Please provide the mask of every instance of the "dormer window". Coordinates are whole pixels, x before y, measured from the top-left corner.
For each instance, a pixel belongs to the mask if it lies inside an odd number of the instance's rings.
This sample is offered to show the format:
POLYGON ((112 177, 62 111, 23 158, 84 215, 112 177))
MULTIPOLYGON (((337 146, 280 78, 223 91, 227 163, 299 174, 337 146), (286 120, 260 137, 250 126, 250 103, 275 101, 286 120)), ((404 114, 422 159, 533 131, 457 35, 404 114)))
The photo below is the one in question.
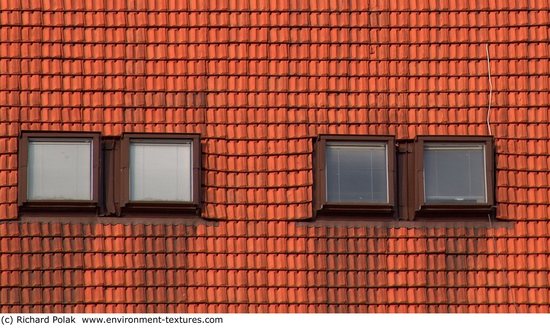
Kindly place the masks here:
POLYGON ((163 135, 149 134, 127 134, 122 138, 121 149, 122 182, 120 186, 121 194, 121 208, 124 213, 148 211, 162 212, 171 211, 195 213, 199 210, 200 200, 200 146, 199 135, 193 134, 186 135, 170 134, 163 135))
POLYGON ((315 209, 318 214, 331 216, 335 214, 347 216, 354 215, 358 216, 366 214, 374 218, 391 218, 394 210, 395 142, 393 137, 377 136, 346 136, 324 135, 319 137, 316 146, 315 177, 316 181, 315 202, 315 209))
POLYGON ((494 160, 492 138, 488 137, 462 136, 426 136, 417 138, 415 145, 415 210, 418 216, 425 216, 450 217, 467 213, 480 217, 492 213, 494 206, 494 160))
POLYGON ((97 210, 99 195, 99 157, 100 139, 99 134, 89 133, 23 132, 20 141, 19 164, 20 175, 19 192, 19 204, 23 210, 43 210, 52 209, 65 211, 70 210, 81 210, 86 209, 92 211, 97 210))
POLYGON ((474 204, 483 204, 487 203, 487 186, 485 148, 485 144, 473 143, 434 143, 424 143, 424 199, 427 204, 454 203, 465 204, 469 203, 474 204))

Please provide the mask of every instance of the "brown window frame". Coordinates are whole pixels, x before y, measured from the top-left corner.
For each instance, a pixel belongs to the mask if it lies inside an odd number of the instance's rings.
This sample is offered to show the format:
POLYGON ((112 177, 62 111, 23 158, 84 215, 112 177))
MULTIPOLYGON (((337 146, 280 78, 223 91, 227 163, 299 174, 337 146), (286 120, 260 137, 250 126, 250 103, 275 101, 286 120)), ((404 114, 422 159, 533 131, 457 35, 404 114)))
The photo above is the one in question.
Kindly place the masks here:
POLYGON ((117 206, 118 215, 128 215, 145 212, 162 213, 181 213, 200 214, 201 200, 200 194, 201 186, 201 157, 200 134, 154 134, 132 133, 127 133, 122 136, 117 162, 120 167, 119 180, 114 184, 118 186, 118 192, 113 193, 118 195, 116 202, 117 206), (192 200, 188 202, 170 201, 131 201, 129 195, 130 189, 129 166, 129 158, 130 144, 132 140, 172 140, 191 141, 192 145, 192 150, 191 154, 192 158, 192 200))
POLYGON ((348 219, 352 218, 369 219, 392 219, 396 212, 396 156, 395 137, 391 136, 349 135, 319 135, 314 145, 314 193, 313 197, 314 211, 314 217, 319 218, 341 218, 348 219), (374 203, 340 202, 336 203, 327 201, 326 194, 326 145, 332 142, 369 143, 385 143, 387 147, 388 183, 388 203, 374 203))
POLYGON ((495 150, 493 138, 489 136, 418 136, 415 141, 414 146, 414 171, 413 175, 415 188, 408 188, 409 191, 413 191, 414 195, 414 206, 415 218, 452 218, 456 216, 487 219, 487 215, 494 215, 495 207, 495 150), (458 143, 462 144, 467 143, 484 145, 485 155, 486 194, 487 202, 478 204, 454 202, 431 204, 426 202, 424 198, 424 145, 427 143, 458 143))
POLYGON ((99 206, 101 173, 100 171, 101 141, 101 137, 99 132, 91 132, 87 133, 77 132, 44 132, 22 131, 19 138, 18 157, 18 205, 21 212, 41 212, 45 211, 56 212, 96 212, 99 206), (50 139, 54 140, 87 139, 92 139, 92 154, 91 158, 92 162, 92 200, 88 201, 76 200, 29 200, 27 195, 28 187, 28 153, 29 139, 50 139))

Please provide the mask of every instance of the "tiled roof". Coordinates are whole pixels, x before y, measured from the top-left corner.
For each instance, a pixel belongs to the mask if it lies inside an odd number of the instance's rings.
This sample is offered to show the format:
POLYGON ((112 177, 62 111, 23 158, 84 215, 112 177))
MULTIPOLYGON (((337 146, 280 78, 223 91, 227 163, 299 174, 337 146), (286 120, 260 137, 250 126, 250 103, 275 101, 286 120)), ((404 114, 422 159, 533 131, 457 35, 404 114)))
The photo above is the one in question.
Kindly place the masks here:
POLYGON ((13 221, 0 224, 0 311, 468 311, 549 311, 550 193, 550 46, 549 41, 550 3, 545 1, 265 1, 17 1, 1 0, 0 9, 0 218, 13 221), (204 217, 214 223, 194 225, 128 225, 17 222, 17 137, 21 130, 98 131, 107 136, 118 136, 125 132, 185 132, 202 134, 204 217), (469 227, 385 227, 326 226, 296 222, 312 217, 312 138, 323 133, 393 135, 400 139, 424 135, 488 135, 490 125, 496 144, 498 220, 492 225, 469 227), (493 90, 489 110, 489 65, 493 90))
POLYGON ((548 222, 516 222, 513 226, 436 228, 338 227, 314 227, 281 221, 228 221, 208 226, 162 225, 73 225, 57 223, 31 224, 4 223, 0 225, 1 243, 0 312, 41 311, 62 312, 67 311, 208 312, 213 311, 276 312, 355 312, 375 311, 444 312, 550 312, 549 294, 548 222))

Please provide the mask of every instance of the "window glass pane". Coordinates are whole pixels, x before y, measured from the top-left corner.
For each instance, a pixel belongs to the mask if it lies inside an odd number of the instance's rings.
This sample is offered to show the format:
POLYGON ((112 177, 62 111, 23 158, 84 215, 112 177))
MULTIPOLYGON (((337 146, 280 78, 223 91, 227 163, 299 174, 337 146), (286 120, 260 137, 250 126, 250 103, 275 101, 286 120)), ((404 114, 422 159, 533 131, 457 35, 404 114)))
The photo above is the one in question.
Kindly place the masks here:
POLYGON ((388 189, 387 156, 386 145, 381 143, 329 143, 326 148, 326 193, 328 202, 350 202, 373 203, 388 203, 388 189))
POLYGON ((44 139, 30 139, 28 146, 28 177, 27 196, 29 200, 92 200, 92 141, 87 139, 61 140, 56 141, 44 139))
POLYGON ((132 142, 130 145, 130 200, 137 201, 191 201, 192 172, 191 167, 191 142, 166 142, 164 143, 152 141, 150 142, 132 142))
POLYGON ((424 155, 424 160, 425 198, 427 203, 448 202, 461 202, 486 203, 485 152, 484 145, 462 144, 434 144, 425 144, 424 155))

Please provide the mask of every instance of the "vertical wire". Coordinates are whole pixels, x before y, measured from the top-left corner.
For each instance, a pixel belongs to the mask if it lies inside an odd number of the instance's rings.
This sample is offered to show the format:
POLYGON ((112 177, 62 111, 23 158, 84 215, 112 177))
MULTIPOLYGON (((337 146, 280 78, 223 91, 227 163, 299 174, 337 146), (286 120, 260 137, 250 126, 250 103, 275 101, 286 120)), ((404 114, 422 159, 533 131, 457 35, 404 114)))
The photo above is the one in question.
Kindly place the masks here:
MULTIPOLYGON (((487 73, 489 88, 488 106, 487 111, 486 121, 488 132, 488 134, 492 136, 492 132, 490 124, 490 117, 492 106, 492 99, 493 87, 491 75, 490 56, 489 47, 489 43, 485 43, 485 47, 487 67, 487 73)), ((499 271, 505 274, 505 280, 509 290, 513 305, 517 311, 519 310, 514 291, 511 286, 507 273, 508 273, 503 265, 501 265, 502 269, 499 271)), ((497 244, 497 239, 494 233, 494 226, 491 214, 487 214, 490 228, 493 232, 492 239, 494 243, 495 251, 497 257, 496 260, 502 264, 500 257, 501 254, 498 249, 497 244)), ((486 23, 489 25, 489 22, 486 23)), ((488 37, 489 40, 489 34, 488 37)))
POLYGON ((490 135, 492 135, 492 132, 490 124, 490 118, 492 103, 492 99, 493 87, 491 75, 490 57, 489 50, 489 45, 487 42, 485 45, 486 56, 487 66, 488 78, 489 88, 488 107, 486 119, 486 122, 489 136, 490 135))

